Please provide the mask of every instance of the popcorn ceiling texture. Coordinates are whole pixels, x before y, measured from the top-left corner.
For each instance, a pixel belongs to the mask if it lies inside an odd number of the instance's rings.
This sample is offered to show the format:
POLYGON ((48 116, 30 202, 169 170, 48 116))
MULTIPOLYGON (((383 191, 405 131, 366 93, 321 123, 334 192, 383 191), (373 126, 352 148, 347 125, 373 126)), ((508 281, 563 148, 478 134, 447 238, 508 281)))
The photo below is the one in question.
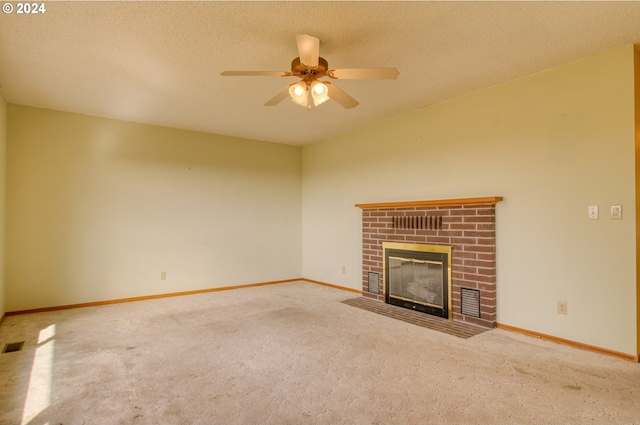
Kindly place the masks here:
POLYGON ((295 145, 309 144, 424 107, 629 44, 640 43, 640 2, 309 2, 106 2, 46 2, 46 12, 36 15, 0 14, 0 89, 10 103, 295 145), (394 81, 337 81, 337 85, 361 103, 359 107, 347 111, 331 100, 311 111, 286 101, 273 108, 262 105, 295 79, 277 77, 220 77, 224 70, 260 70, 287 71, 297 54, 295 36, 298 32, 320 37, 320 53, 332 68, 397 67, 401 75, 394 81))
POLYGON ((138 423, 313 424, 514 424, 637 423, 640 406, 640 368, 634 363, 495 329, 464 339, 359 309, 340 302, 357 296, 351 293, 300 281, 275 285, 88 308, 6 317, 0 328, 0 343, 26 340, 23 351, 0 355, 0 424, 138 423))

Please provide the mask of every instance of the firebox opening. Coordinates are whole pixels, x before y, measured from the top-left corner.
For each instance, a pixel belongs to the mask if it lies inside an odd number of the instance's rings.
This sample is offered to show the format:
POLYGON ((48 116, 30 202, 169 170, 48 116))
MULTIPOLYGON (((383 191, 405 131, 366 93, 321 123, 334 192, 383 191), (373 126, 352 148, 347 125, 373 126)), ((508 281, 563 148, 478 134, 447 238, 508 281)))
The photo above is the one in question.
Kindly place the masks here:
POLYGON ((384 262, 385 303, 394 305, 450 319, 452 318, 451 297, 451 247, 432 245, 383 242, 384 262))

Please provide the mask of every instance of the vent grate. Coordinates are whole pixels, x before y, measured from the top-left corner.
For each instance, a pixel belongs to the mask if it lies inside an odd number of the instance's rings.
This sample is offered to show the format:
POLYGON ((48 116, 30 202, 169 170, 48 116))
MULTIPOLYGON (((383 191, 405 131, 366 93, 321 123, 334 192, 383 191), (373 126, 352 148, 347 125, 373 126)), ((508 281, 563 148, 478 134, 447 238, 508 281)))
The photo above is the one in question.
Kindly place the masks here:
POLYGON ((480 291, 478 290, 466 288, 461 288, 461 313, 464 315, 480 318, 480 291))
POLYGON ((405 229, 428 230, 443 230, 443 217, 439 215, 425 216, 396 216, 392 217, 393 229, 405 229))
POLYGON ((3 353, 15 352, 23 350, 22 349, 24 344, 24 340, 20 342, 10 343, 6 344, 2 352, 3 353))
POLYGON ((379 294, 379 286, 380 276, 378 273, 370 272, 368 274, 368 292, 371 293, 375 294, 379 294))

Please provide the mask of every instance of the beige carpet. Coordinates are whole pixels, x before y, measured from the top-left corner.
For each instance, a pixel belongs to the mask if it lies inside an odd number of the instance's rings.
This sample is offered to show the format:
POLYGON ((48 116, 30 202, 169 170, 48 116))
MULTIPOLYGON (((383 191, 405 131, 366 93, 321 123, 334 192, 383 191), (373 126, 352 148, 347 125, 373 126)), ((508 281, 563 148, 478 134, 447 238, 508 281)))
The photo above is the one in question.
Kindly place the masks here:
POLYGON ((304 282, 283 284, 98 307, 7 317, 0 328, 0 345, 25 340, 23 351, 0 354, 0 424, 355 424, 621 424, 640 423, 640 365, 634 363, 495 329, 464 339, 343 304, 355 294, 304 282))

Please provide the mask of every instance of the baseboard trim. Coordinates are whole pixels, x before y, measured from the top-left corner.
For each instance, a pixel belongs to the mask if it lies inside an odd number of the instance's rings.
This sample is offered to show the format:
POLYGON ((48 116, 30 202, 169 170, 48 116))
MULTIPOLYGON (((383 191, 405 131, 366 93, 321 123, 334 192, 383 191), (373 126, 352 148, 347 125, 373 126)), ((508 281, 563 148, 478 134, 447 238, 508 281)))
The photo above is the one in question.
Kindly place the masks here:
POLYGON ((350 292, 356 293, 362 295, 362 291, 360 290, 355 289, 341 286, 315 280, 304 278, 300 280, 307 282, 312 283, 337 289, 350 292))
POLYGON ((565 345, 598 353, 616 357, 635 362, 639 362, 640 355, 632 355, 591 345, 582 343, 537 332, 499 323, 498 323, 496 327, 501 329, 518 333, 533 337, 542 339, 565 345))
POLYGON ((206 293, 253 287, 264 286, 292 282, 306 280, 302 278, 296 278, 294 279, 281 280, 238 285, 203 289, 197 290, 159 294, 118 299, 66 305, 6 312, 4 316, 9 316, 36 313, 88 307, 101 306, 106 305, 141 301, 155 299, 206 293))

